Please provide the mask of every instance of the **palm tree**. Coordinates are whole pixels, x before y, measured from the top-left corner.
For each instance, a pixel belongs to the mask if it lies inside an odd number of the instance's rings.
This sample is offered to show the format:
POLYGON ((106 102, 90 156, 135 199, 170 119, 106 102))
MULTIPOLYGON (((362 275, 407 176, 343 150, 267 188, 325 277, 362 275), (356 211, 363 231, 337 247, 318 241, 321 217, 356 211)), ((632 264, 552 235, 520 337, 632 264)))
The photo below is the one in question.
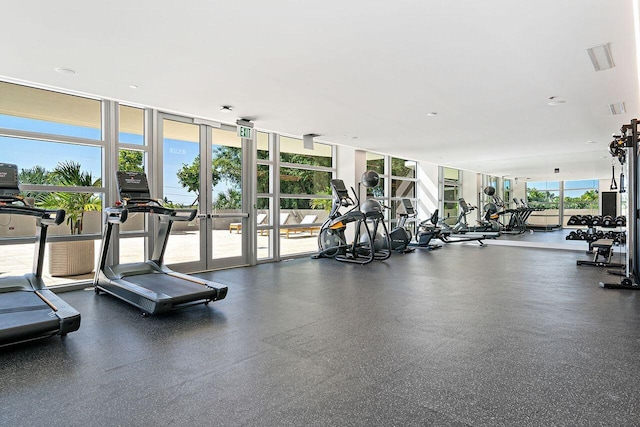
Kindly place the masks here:
MULTIPOLYGON (((101 198, 95 194, 89 193, 53 192, 44 195, 37 203, 37 205, 46 209, 64 209, 66 213, 66 221, 70 228, 71 234, 82 234, 83 226, 84 213, 88 211, 97 211, 101 210, 101 198)), ((101 179, 99 178, 94 180, 90 172, 82 172, 80 163, 68 161, 58 163, 50 175, 53 185, 70 186, 97 187, 101 186, 101 179)))

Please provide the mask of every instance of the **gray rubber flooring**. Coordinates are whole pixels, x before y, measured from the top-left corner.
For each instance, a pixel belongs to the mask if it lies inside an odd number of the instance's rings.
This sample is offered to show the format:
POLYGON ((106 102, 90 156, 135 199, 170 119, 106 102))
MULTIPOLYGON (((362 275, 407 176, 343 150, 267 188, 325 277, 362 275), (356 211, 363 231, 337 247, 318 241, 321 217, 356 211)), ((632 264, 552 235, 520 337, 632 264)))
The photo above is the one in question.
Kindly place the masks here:
POLYGON ((4 350, 0 354, 0 426, 213 426, 425 426, 640 426, 640 292, 600 289, 597 281, 616 278, 595 267, 576 267, 575 260, 590 258, 579 252, 469 245, 449 245, 437 251, 398 255, 387 261, 366 266, 342 264, 332 260, 304 259, 204 274, 230 286, 226 300, 161 316, 143 318, 137 309, 107 295, 95 296, 92 290, 61 294, 82 313, 81 329, 62 340, 58 337, 4 350))

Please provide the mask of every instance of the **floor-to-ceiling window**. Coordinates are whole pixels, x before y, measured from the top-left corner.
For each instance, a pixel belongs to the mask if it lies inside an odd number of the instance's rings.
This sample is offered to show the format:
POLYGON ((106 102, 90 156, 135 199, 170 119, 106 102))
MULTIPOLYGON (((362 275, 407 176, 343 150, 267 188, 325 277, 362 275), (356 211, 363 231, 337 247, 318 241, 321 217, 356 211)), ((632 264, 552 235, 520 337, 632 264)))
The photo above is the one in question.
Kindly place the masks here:
POLYGON ((588 180, 563 181, 564 190, 563 195, 563 220, 562 224, 567 224, 567 222, 572 215, 598 215, 600 210, 599 207, 599 180, 594 179, 588 180))
POLYGON ((509 209, 512 203, 512 180, 510 179, 505 178, 503 181, 503 191, 504 207, 505 209, 509 209))
POLYGON ((275 134, 271 134, 264 132, 257 132, 256 142, 257 148, 257 162, 256 169, 257 191, 257 201, 256 205, 257 209, 255 220, 257 225, 256 229, 257 235, 257 260, 269 260, 275 258, 274 223, 272 213, 275 207, 274 169, 275 159, 273 147, 275 142, 275 134))
MULTIPOLYGON (((391 228, 398 222, 398 214, 406 213, 403 204, 402 199, 409 199, 414 207, 414 210, 417 205, 416 190, 417 178, 416 174, 417 166, 417 162, 400 158, 392 157, 390 159, 391 184, 390 195, 390 204, 391 210, 390 214, 391 228)), ((415 221, 409 221, 405 226, 415 233, 415 221)))
POLYGON ((561 181, 538 181, 536 182, 526 182, 526 202, 529 207, 537 209, 532 213, 527 222, 527 224, 545 226, 554 226, 560 224, 561 181))
POLYGON ((449 223, 454 224, 458 215, 458 200, 461 196, 461 188, 462 184, 461 173, 458 169, 445 167, 441 168, 443 188, 443 195, 442 199, 443 207, 441 218, 445 218, 449 223))
POLYGON ((305 148, 302 140, 284 136, 279 137, 279 215, 277 219, 280 238, 280 257, 317 251, 317 235, 320 226, 328 215, 331 205, 331 192, 330 181, 334 175, 333 146, 317 142, 313 142, 313 149, 305 148))
MULTIPOLYGON (((87 279, 94 267, 96 239, 101 235, 101 213, 104 197, 102 157, 104 148, 103 125, 103 103, 99 100, 71 95, 4 82, 0 82, 0 145, 3 149, 0 162, 18 165, 22 194, 35 206, 47 209, 65 209, 67 218, 62 225, 50 228, 50 240, 44 267, 45 283, 54 284, 87 279), (72 257, 75 262, 68 262, 72 257)), ((0 220, 0 244, 13 246, 11 252, 25 254, 18 259, 7 256, 0 257, 0 274, 5 275, 23 274, 30 271, 33 251, 20 248, 32 247, 35 228, 34 218, 20 218, 16 215, 4 215, 0 220)))
MULTIPOLYGON (((118 105, 118 170, 133 172, 146 172, 148 159, 148 147, 145 137, 145 109, 123 105, 118 105)), ((119 263, 144 261, 148 256, 145 250, 146 245, 144 244, 146 215, 142 213, 134 213, 129 215, 128 220, 119 227, 119 263)))

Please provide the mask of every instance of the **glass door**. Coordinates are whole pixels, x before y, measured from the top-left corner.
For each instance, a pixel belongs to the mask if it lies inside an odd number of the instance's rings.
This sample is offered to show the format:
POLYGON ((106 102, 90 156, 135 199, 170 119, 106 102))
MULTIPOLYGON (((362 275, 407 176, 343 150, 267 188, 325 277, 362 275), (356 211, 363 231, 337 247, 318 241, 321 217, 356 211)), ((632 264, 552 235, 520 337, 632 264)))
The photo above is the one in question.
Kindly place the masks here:
POLYGON ((243 139, 237 136, 235 127, 223 125, 219 128, 210 128, 207 136, 211 159, 209 163, 211 167, 207 177, 211 176, 211 183, 208 191, 211 203, 208 218, 210 224, 209 239, 207 243, 209 250, 208 265, 210 269, 231 267, 248 264, 247 258, 248 238, 250 232, 248 220, 249 215, 246 209, 243 173, 247 168, 242 166, 245 161, 243 153, 243 139))
POLYGON ((243 171, 247 169, 244 163, 242 139, 236 136, 235 128, 222 125, 215 127, 210 124, 196 124, 192 119, 160 114, 159 119, 159 139, 162 143, 162 196, 164 205, 178 209, 197 209, 198 214, 192 222, 174 222, 165 255, 165 263, 177 271, 191 272, 238 266, 248 264, 248 211, 244 206, 248 204, 243 200, 243 171))

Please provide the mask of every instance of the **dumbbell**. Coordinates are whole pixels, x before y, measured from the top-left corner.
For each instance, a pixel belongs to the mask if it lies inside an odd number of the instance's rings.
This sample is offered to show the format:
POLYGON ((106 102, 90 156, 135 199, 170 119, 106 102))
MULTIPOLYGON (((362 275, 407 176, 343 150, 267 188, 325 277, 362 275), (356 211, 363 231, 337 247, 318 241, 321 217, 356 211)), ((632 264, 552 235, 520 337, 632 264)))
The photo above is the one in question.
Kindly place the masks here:
POLYGON ((602 217, 600 216, 594 216, 591 221, 592 225, 595 226, 600 226, 602 223, 602 217))
POLYGON ((607 227, 611 227, 614 222, 613 218, 609 215, 607 215, 603 217, 602 222, 602 226, 607 227))

